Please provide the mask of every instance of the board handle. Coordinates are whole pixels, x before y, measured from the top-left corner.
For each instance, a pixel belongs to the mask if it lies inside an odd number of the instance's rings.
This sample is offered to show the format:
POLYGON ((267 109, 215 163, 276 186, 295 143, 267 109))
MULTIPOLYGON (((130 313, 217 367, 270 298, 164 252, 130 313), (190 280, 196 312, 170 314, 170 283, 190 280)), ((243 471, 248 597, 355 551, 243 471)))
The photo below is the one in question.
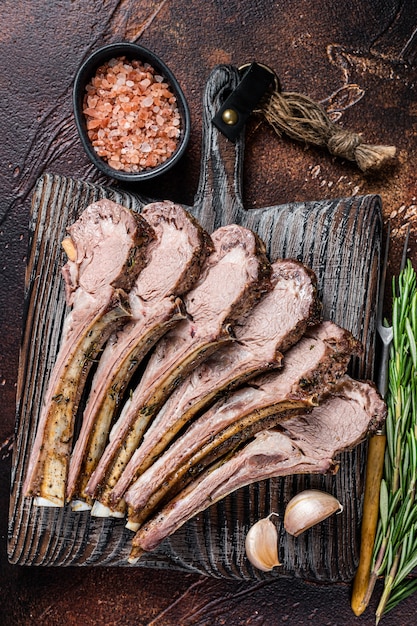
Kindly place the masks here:
POLYGON ((212 232, 221 225, 239 222, 239 214, 243 211, 242 188, 244 149, 244 133, 243 131, 234 143, 228 139, 215 127, 212 120, 232 90, 236 88, 241 78, 236 67, 228 65, 219 65, 214 68, 210 75, 206 85, 203 100, 202 156, 199 182, 194 201, 193 213, 206 230, 212 232))

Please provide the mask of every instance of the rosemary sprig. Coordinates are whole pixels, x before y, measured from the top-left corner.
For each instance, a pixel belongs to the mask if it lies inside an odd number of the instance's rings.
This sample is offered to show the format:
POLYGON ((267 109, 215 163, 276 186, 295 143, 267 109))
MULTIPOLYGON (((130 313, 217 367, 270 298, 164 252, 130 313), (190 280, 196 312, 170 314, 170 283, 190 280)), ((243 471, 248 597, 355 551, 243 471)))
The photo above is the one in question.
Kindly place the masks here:
POLYGON ((386 426, 387 441, 384 470, 384 477, 381 483, 379 524, 375 543, 371 576, 367 596, 368 602, 378 576, 384 576, 384 588, 376 612, 376 625, 382 616, 397 605, 401 601, 417 590, 417 579, 407 578, 417 564, 417 506, 415 499, 417 472, 417 277, 410 260, 400 273, 397 280, 393 280, 393 294, 392 316, 393 338, 389 364, 387 401, 388 411, 386 426))

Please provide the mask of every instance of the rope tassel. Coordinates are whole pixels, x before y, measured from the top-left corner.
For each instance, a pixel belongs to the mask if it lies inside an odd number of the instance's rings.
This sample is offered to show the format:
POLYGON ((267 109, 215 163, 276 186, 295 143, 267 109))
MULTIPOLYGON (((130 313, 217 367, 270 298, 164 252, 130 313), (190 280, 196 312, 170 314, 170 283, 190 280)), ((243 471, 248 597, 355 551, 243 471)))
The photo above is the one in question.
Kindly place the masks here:
POLYGON ((263 100, 261 108, 256 112, 261 113, 279 136, 284 134, 290 138, 298 141, 321 147, 326 147, 332 155, 354 161, 363 172, 381 169, 386 163, 395 157, 396 151, 395 146, 367 145, 359 134, 344 129, 332 122, 323 107, 307 96, 292 92, 281 92, 275 90, 263 100))

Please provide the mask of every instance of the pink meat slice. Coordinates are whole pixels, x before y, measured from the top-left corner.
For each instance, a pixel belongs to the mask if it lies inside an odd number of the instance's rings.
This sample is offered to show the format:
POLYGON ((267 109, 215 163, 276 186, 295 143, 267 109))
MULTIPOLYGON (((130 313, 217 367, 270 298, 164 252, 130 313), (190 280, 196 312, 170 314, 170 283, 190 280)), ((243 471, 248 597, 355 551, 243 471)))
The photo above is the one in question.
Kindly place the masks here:
POLYGON ((195 367, 226 342, 233 341, 232 326, 246 316, 260 298, 270 287, 271 266, 266 256, 264 244, 253 232, 238 225, 233 224, 218 229, 211 235, 215 250, 209 257, 195 286, 184 298, 187 317, 158 342, 138 386, 124 406, 121 415, 112 431, 110 441, 88 483, 86 493, 108 506, 108 496, 141 440, 145 430, 176 385, 195 367))
POLYGON ((69 255, 68 261, 63 268, 67 302, 72 309, 65 319, 61 344, 44 399, 36 435, 28 466, 24 489, 25 495, 37 497, 37 503, 53 506, 64 506, 65 488, 76 411, 91 364, 112 332, 125 323, 131 314, 127 295, 138 274, 144 266, 147 246, 154 236, 151 226, 139 215, 109 200, 101 200, 90 205, 73 225, 68 228, 69 235, 63 244, 69 255))
POLYGON ((351 356, 360 349, 358 343, 349 332, 330 322, 324 322, 318 326, 307 331, 297 344, 286 353, 282 369, 256 378, 249 384, 221 399, 195 420, 190 426, 131 486, 124 495, 129 508, 129 522, 132 526, 160 502, 166 494, 189 470, 226 441, 245 431, 249 427, 270 415, 285 413, 289 410, 315 405, 319 397, 345 373, 351 356))
POLYGON ((135 562, 143 552, 152 551, 167 537, 198 513, 237 489, 257 481, 294 474, 315 473, 323 474, 338 471, 335 459, 340 452, 351 449, 382 424, 386 415, 386 407, 373 385, 345 377, 321 404, 308 413, 288 418, 277 428, 260 432, 230 459, 203 473, 197 480, 190 484, 171 501, 153 518, 139 530, 133 540, 130 561, 135 562))
POLYGON ((190 290, 200 274, 201 268, 213 248, 210 237, 184 208, 169 201, 151 203, 143 208, 141 215, 153 229, 156 238, 146 248, 147 255, 145 266, 138 276, 129 294, 129 302, 132 314, 131 321, 111 337, 102 354, 92 383, 87 405, 83 415, 82 426, 71 457, 67 487, 67 499, 79 498, 86 501, 85 487, 106 445, 110 426, 125 391, 133 375, 147 354, 164 333, 185 317, 184 306, 180 297, 190 290))
POLYGON ((271 284, 273 289, 265 295, 240 326, 235 327, 236 342, 222 348, 193 370, 173 392, 145 433, 143 441, 135 452, 112 491, 111 499, 113 506, 122 498, 129 485, 154 462, 184 425, 205 408, 218 393, 241 384, 264 371, 281 366, 282 354, 300 339, 308 325, 318 324, 321 308, 317 296, 316 277, 310 270, 296 260, 279 260, 272 264, 271 284))

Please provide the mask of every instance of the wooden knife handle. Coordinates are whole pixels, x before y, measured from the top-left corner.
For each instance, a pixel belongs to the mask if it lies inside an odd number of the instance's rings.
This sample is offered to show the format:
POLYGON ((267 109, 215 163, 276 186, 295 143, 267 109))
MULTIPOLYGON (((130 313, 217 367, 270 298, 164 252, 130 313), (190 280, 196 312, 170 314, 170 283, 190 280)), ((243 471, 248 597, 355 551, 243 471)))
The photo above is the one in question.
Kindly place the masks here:
POLYGON ((364 499, 361 533, 361 539, 360 558, 358 568, 354 579, 351 603, 352 611, 358 616, 362 614, 366 608, 365 597, 369 581, 372 557, 379 512, 380 486, 383 472, 386 438, 385 434, 376 434, 369 440, 364 499))

